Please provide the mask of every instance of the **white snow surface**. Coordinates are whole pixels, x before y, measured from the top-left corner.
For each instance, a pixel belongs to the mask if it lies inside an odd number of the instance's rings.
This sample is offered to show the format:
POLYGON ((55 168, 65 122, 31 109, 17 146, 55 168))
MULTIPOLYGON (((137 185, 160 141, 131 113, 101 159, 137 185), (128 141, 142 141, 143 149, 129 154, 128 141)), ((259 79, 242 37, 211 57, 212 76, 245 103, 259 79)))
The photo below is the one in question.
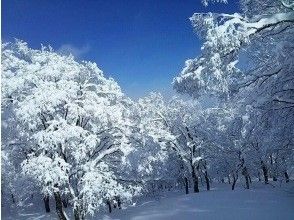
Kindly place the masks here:
MULTIPOLYGON (((263 219, 272 220, 278 219, 289 220, 294 220, 294 182, 281 184, 277 182, 269 185, 265 185, 261 183, 254 183, 251 189, 247 190, 242 186, 237 187, 235 191, 230 191, 230 185, 226 184, 218 184, 212 187, 211 192, 204 189, 198 194, 192 193, 186 196, 183 191, 165 192, 159 196, 146 198, 138 201, 136 205, 121 209, 123 210, 116 209, 110 214, 105 211, 100 212, 93 217, 89 217, 86 219, 119 220, 188 220, 192 219, 219 220, 243 220, 263 219)), ((18 219, 25 220, 32 220, 43 219, 41 220, 57 219, 55 212, 55 208, 53 202, 51 205, 51 214, 45 214, 42 201, 40 199, 38 204, 32 204, 28 207, 22 208, 18 211, 13 208, 9 208, 5 205, 2 205, 2 210, 1 219, 6 220, 14 220, 18 219)), ((70 219, 74 217, 69 213, 70 219)), ((66 210, 70 212, 70 207, 66 210)))

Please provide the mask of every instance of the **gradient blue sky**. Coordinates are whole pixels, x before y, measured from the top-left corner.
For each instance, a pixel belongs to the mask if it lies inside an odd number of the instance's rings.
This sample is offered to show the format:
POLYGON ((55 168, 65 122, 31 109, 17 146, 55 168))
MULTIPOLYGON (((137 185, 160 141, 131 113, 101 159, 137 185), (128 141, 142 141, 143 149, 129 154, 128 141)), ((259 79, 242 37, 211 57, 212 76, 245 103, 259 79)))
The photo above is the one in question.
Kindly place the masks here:
POLYGON ((154 90, 162 92, 166 95, 172 94, 171 80, 181 71, 186 59, 196 57, 200 50, 200 43, 192 29, 189 18, 194 12, 225 12, 229 13, 239 11, 238 6, 232 0, 227 4, 213 4, 206 8, 202 5, 200 0, 148 0, 144 1, 128 0, 123 1, 115 0, 49 0, 45 1, 35 0, 2 0, 2 40, 11 41, 15 38, 24 40, 33 48, 40 48, 40 44, 50 45, 56 50, 66 52, 70 51, 80 59, 94 61, 104 72, 106 76, 111 76, 119 83, 126 94, 134 98, 144 95, 154 90))

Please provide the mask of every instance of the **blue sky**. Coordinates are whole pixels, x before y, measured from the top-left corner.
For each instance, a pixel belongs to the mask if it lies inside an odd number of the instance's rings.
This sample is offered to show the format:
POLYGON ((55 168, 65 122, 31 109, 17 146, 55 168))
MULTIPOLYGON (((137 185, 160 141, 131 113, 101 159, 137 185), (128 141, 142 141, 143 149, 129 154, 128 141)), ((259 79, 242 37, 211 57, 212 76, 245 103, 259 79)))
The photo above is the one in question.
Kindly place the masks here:
POLYGON ((35 0, 2 0, 2 40, 11 41, 15 38, 24 40, 33 48, 40 48, 41 43, 45 45, 49 44, 56 50, 64 52, 71 52, 80 59, 96 62, 106 75, 114 78, 119 83, 126 94, 134 98, 147 94, 151 91, 159 91, 167 95, 173 93, 171 84, 172 80, 181 70, 186 59, 196 57, 200 50, 200 43, 192 28, 188 18, 195 12, 233 12, 238 11, 238 6, 231 1, 227 4, 213 4, 206 8, 202 5, 200 0, 171 0, 167 1, 161 0, 136 1, 132 0, 109 0, 105 1, 95 0, 49 0, 45 1, 35 0))

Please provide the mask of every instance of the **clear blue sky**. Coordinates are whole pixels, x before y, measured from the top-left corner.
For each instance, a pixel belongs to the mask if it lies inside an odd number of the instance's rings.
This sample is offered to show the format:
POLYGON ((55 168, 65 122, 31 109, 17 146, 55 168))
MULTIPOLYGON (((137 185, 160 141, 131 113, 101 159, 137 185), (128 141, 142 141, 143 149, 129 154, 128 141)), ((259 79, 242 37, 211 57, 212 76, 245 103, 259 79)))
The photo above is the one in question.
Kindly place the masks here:
POLYGON ((234 12, 239 10, 237 5, 231 0, 228 5, 222 4, 215 4, 206 8, 202 5, 200 0, 171 0, 167 1, 153 0, 142 1, 138 0, 78 0, 2 0, 2 40, 11 41, 15 38, 24 40, 33 48, 40 48, 40 44, 50 45, 56 50, 65 52, 70 51, 80 59, 95 61, 104 72, 106 76, 110 76, 120 83, 123 90, 127 95, 136 98, 154 90, 162 92, 166 95, 172 92, 171 82, 173 77, 179 73, 183 66, 186 59, 196 57, 200 49, 200 43, 192 29, 189 18, 194 12, 234 12))

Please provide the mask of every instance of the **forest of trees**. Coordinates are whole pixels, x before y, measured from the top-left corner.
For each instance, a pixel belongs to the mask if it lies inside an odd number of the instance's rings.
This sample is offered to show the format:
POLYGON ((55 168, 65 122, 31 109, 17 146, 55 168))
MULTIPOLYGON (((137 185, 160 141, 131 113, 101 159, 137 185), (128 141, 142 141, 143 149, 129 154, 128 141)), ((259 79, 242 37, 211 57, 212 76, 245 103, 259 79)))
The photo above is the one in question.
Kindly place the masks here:
MULTIPOLYGON (((32 49, 22 40, 2 44, 2 183, 2 199, 7 204, 17 204, 35 194, 42 194, 45 212, 52 212, 49 201, 55 200, 57 214, 60 220, 68 220, 64 208, 71 208, 76 220, 82 220, 103 208, 110 209, 131 203, 132 199, 156 190, 177 188, 182 189, 184 193, 201 193, 198 186, 203 184, 208 191, 214 182, 224 182, 230 184, 233 191, 238 183, 248 190, 254 181, 263 181, 266 185, 275 180, 289 183, 294 164, 294 2, 290 0, 240 0, 241 12, 233 14, 196 13, 190 18, 192 25, 202 42, 201 53, 197 58, 186 60, 184 69, 173 80, 173 88, 180 94, 188 95, 188 98, 180 95, 167 100, 160 93, 154 92, 135 101, 125 95, 116 81, 105 76, 95 63, 76 60, 72 55, 61 55, 49 47, 42 46, 40 50, 32 49), (213 99, 213 106, 204 107, 199 100, 207 98, 213 99)), ((211 1, 203 1, 203 4, 211 4, 211 1)))

